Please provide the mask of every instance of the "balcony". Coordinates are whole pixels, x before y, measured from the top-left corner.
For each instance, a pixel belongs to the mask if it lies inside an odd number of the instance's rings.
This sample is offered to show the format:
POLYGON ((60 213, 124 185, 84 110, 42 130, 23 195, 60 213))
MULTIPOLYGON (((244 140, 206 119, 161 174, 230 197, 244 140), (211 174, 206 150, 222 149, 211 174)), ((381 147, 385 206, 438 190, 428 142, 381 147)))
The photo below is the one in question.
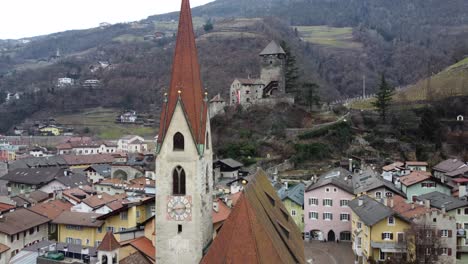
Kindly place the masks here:
POLYGON ((374 248, 379 248, 382 252, 389 253, 403 253, 407 251, 406 244, 402 242, 377 242, 371 241, 371 247, 374 248))

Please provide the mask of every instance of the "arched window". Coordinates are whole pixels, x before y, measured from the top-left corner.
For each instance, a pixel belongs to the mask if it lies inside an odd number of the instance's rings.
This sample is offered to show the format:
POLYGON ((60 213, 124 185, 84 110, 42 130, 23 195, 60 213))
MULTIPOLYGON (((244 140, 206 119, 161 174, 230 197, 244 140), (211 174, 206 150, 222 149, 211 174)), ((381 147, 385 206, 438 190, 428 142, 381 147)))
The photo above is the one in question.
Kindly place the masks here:
POLYGON ((173 171, 173 195, 185 195, 186 193, 186 177, 184 169, 180 166, 177 166, 173 171))
POLYGON ((206 180, 206 193, 209 193, 210 189, 209 180, 209 175, 210 177, 209 172, 209 168, 207 165, 206 170, 206 176, 205 174, 206 180))
POLYGON ((178 132, 174 135, 173 140, 173 150, 176 151, 183 151, 184 149, 184 136, 179 132, 178 132))
POLYGON ((206 140, 205 145, 206 143, 206 149, 210 149, 210 145, 209 142, 210 144, 209 139, 209 133, 207 133, 206 136, 206 140))

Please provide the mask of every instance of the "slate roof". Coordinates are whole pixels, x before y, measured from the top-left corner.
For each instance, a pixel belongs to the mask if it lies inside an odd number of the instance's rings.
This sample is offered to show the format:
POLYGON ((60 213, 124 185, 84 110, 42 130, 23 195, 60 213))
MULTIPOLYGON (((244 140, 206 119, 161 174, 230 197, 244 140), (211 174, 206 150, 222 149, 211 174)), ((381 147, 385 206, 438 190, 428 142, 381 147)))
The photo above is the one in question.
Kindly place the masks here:
POLYGON ((56 180, 66 186, 66 187, 73 188, 81 186, 88 185, 89 184, 87 176, 79 173, 70 173, 72 174, 66 176, 64 175, 61 176, 56 178, 56 180))
POLYGON ((291 187, 280 193, 279 194, 280 199, 283 201, 286 199, 289 199, 297 204, 301 206, 303 206, 304 202, 304 192, 305 186, 302 182, 291 187))
POLYGON ((99 227, 103 225, 105 221, 97 220, 97 219, 100 215, 101 214, 93 213, 87 213, 77 212, 65 211, 59 215, 56 219, 52 221, 52 223, 57 224, 73 225, 77 226, 94 227, 99 227))
POLYGON ((283 263, 305 263, 304 248, 301 233, 291 217, 289 217, 286 209, 276 193, 264 171, 258 171, 250 180, 229 217, 224 223, 223 227, 203 258, 201 263, 205 264, 238 263, 266 263, 270 264, 283 263))
POLYGON ((92 169, 93 170, 102 176, 102 177, 107 178, 111 176, 111 165, 107 164, 97 164, 91 166, 84 170, 87 171, 92 169))
POLYGON ((58 176, 63 175, 64 169, 59 168, 55 167, 48 168, 39 168, 17 169, 13 170, 1 178, 2 180, 6 180, 10 182, 21 183, 31 185, 35 185, 46 184, 50 182, 58 176))
POLYGON ((468 166, 464 165, 466 166, 460 167, 460 168, 450 172, 445 173, 446 176, 450 177, 454 177, 463 175, 468 174, 468 166))
POLYGON ((260 54, 260 56, 265 55, 283 54, 286 54, 282 47, 279 45, 273 40, 267 46, 260 54))
POLYGON ((22 159, 20 159, 9 164, 9 169, 11 170, 23 168, 23 169, 27 168, 40 167, 62 167, 67 165, 66 161, 64 160, 62 156, 53 156, 49 157, 30 157, 22 159))
POLYGON ((200 72, 200 67, 198 61, 198 56, 189 0, 182 0, 181 11, 179 17, 179 23, 175 48, 170 85, 168 93, 167 100, 162 107, 158 140, 159 145, 164 140, 175 110, 177 103, 181 103, 185 112, 186 119, 189 125, 193 139, 197 145, 205 143, 206 126, 208 115, 208 102, 204 100, 203 87, 200 72))
POLYGON ((384 187, 404 197, 407 197, 403 192, 395 187, 393 183, 386 181, 379 175, 375 171, 371 170, 364 170, 361 175, 359 172, 353 175, 353 180, 354 194, 358 194, 368 192, 374 190, 378 188, 384 187))
POLYGON ((44 201, 48 199, 49 199, 49 194, 39 190, 37 190, 30 193, 29 194, 29 199, 31 199, 39 203, 40 202, 44 201))
POLYGON ((420 171, 413 171, 408 175, 400 177, 400 181, 403 185, 407 186, 411 186, 418 183, 431 179, 432 177, 430 172, 420 171))
POLYGON ((233 159, 229 158, 227 159, 219 160, 216 162, 222 163, 227 166, 234 169, 243 167, 245 165, 233 159))
POLYGON ((47 217, 45 217, 27 209, 21 208, 9 213, 3 215, 3 219, 0 223, 0 232, 10 235, 12 235, 46 223, 50 221, 47 217))
POLYGON ((354 194, 353 183, 348 177, 353 175, 350 172, 342 168, 336 168, 320 176, 318 181, 314 184, 310 185, 305 191, 308 192, 322 187, 328 185, 332 185, 337 187, 351 194, 354 194))
POLYGON ((99 251, 105 251, 110 252, 120 248, 120 243, 117 241, 112 232, 107 232, 104 237, 97 249, 99 251))
MULTIPOLYGON (((366 225, 371 226, 376 224, 384 219, 388 218, 390 216, 398 216, 397 213, 390 208, 366 195, 363 195, 357 198, 356 198, 349 202, 349 206, 353 211, 366 225), (363 202, 362 206, 359 206, 359 201, 361 198, 363 202)), ((408 220, 400 216, 398 217, 408 222, 408 220)))
POLYGON ((433 192, 422 195, 416 197, 417 200, 423 202, 426 200, 430 200, 431 207, 434 207, 438 209, 442 209, 443 206, 445 206, 447 212, 458 208, 468 206, 468 201, 464 201, 459 199, 452 196, 450 196, 440 192, 435 191, 433 192))
POLYGON ((462 167, 467 165, 463 162, 457 159, 448 159, 439 163, 433 167, 433 170, 438 171, 445 173, 454 171, 462 167))
POLYGON ((35 202, 25 197, 24 194, 20 194, 22 195, 18 195, 11 197, 11 201, 12 199, 15 203, 17 208, 18 207, 26 207, 34 203, 35 202))

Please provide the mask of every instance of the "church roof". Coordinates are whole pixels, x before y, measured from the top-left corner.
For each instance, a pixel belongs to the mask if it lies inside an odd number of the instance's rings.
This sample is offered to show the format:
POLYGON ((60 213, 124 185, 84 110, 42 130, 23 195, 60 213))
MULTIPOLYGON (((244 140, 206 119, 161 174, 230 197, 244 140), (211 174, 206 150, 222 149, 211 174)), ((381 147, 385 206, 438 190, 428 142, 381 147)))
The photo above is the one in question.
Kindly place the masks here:
POLYGON ((162 108, 160 127, 159 132, 158 143, 162 143, 170 123, 177 104, 181 102, 194 139, 197 144, 204 144, 207 118, 207 103, 204 99, 196 46, 189 0, 182 0, 178 31, 175 52, 173 61, 171 81, 167 97, 167 102, 165 102, 162 108))
POLYGON ((268 45, 260 54, 260 56, 267 55, 282 54, 286 54, 282 47, 279 45, 273 40, 268 45))
POLYGON ((305 263, 304 248, 301 233, 286 209, 263 171, 259 171, 249 182, 229 217, 224 223, 223 227, 220 232, 211 245, 207 253, 202 260, 201 263, 205 264, 210 263, 274 263, 305 263))
POLYGON ((109 251, 107 252, 113 251, 116 249, 120 248, 120 243, 117 241, 112 232, 107 232, 102 241, 99 245, 97 249, 99 251, 109 251))

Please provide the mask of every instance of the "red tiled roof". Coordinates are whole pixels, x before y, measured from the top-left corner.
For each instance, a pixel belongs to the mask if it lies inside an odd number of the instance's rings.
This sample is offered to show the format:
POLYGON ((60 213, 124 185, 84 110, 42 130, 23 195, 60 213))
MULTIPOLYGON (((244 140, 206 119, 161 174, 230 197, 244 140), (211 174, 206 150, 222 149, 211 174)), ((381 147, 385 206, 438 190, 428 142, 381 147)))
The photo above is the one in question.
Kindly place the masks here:
POLYGON ((147 238, 143 236, 132 240, 122 241, 120 244, 123 246, 130 245, 142 253, 147 257, 148 257, 154 261, 156 256, 156 250, 152 243, 152 241, 147 238))
POLYGON ((62 195, 67 197, 77 202, 83 201, 81 199, 76 196, 84 196, 86 200, 89 196, 86 192, 79 188, 73 188, 71 189, 63 190, 62 195))
POLYGON ((427 162, 415 161, 408 161, 407 160, 406 165, 413 166, 428 166, 428 163, 427 162))
POLYGON ((58 200, 53 200, 55 201, 50 201, 46 203, 38 204, 30 208, 30 210, 42 215, 52 220, 56 219, 61 213, 65 211, 69 211, 72 206, 72 204, 64 201, 58 200))
POLYGON ((232 200, 232 204, 234 207, 237 203, 242 193, 240 192, 233 194, 230 195, 230 199, 232 200))
POLYGON ((452 180, 454 181, 452 182, 459 183, 466 183, 468 182, 468 178, 457 178, 452 180))
POLYGON ((106 251, 108 252, 113 251, 116 249, 120 248, 120 243, 117 241, 112 232, 107 232, 103 239, 101 243, 98 247, 97 250, 100 251, 106 251))
POLYGON ((69 166, 83 165, 100 164, 108 164, 113 162, 114 158, 112 154, 93 154, 91 155, 64 155, 62 156, 63 158, 69 166))
POLYGON ((393 163, 383 167, 383 170, 386 171, 391 171, 399 167, 405 166, 404 165, 404 163, 400 162, 395 162, 393 163))
POLYGON ((178 31, 172 70, 172 74, 170 86, 168 93, 168 101, 162 105, 162 109, 159 133, 158 143, 162 143, 164 139, 176 106, 180 99, 185 111, 186 117, 196 144, 204 144, 207 118, 207 102, 204 101, 203 90, 200 74, 200 69, 199 65, 191 12, 189 0, 182 0, 178 31))
POLYGON ((0 203, 0 212, 6 212, 16 208, 16 206, 4 203, 0 203))
POLYGON ((0 254, 5 252, 9 250, 11 248, 9 247, 8 246, 1 243, 0 244, 0 254))
POLYGON ((120 198, 120 196, 114 195, 114 196, 104 192, 102 194, 96 195, 91 196, 81 201, 84 203, 93 208, 97 208, 101 206, 105 205, 120 198))
POLYGON ((436 209, 433 209, 427 208, 423 205, 413 203, 411 204, 406 202, 406 199, 400 196, 397 195, 392 198, 389 200, 393 200, 393 207, 392 209, 404 217, 409 218, 414 218, 436 209))
POLYGON ((220 232, 209 248, 201 263, 206 264, 241 263, 266 263, 270 264, 295 263, 305 264, 304 247, 301 232, 287 212, 283 204, 263 171, 259 171, 249 182, 240 198, 220 232))
POLYGON ((225 221, 229 216, 231 212, 231 210, 224 202, 219 199, 217 200, 218 206, 218 211, 216 211, 213 209, 212 217, 213 223, 216 223, 225 221))
POLYGON ((406 186, 410 186, 423 181, 427 180, 431 178, 431 174, 430 172, 420 171, 414 171, 409 174, 410 175, 402 176, 400 179, 401 183, 405 185, 406 186))

